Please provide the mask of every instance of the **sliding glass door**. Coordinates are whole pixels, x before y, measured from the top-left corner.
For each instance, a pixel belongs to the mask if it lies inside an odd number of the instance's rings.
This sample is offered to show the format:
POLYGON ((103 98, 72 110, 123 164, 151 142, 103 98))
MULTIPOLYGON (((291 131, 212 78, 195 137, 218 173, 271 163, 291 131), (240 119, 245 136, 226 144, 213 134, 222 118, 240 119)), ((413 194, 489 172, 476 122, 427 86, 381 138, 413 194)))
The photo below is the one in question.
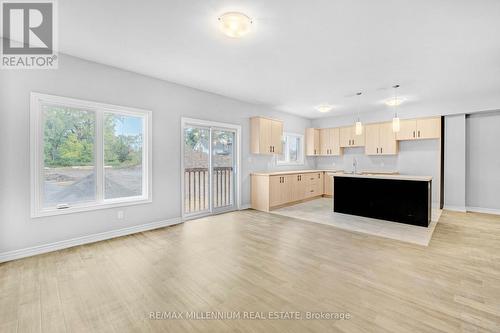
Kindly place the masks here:
POLYGON ((235 209, 236 171, 236 130, 228 128, 205 126, 194 123, 185 123, 183 127, 183 217, 189 218, 227 211, 235 209))

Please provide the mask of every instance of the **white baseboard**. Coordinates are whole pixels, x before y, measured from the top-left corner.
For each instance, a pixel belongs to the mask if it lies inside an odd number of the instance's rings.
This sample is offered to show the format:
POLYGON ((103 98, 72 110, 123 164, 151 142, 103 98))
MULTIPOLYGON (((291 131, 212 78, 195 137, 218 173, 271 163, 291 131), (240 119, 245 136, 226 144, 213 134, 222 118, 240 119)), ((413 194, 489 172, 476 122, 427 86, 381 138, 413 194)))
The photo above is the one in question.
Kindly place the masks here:
POLYGON ((444 208, 446 210, 454 211, 459 212, 464 212, 464 214, 467 210, 465 206, 459 206, 445 205, 444 208))
POLYGON ((467 211, 473 212, 484 213, 489 214, 500 215, 500 209, 494 209, 478 207, 473 207, 467 206, 467 211))
POLYGON ((251 208, 251 204, 242 204, 239 209, 240 210, 250 209, 251 208))
POLYGON ((123 236, 173 225, 177 224, 182 222, 180 217, 176 218, 149 223, 105 232, 56 242, 32 247, 0 253, 0 263, 13 260, 36 255, 59 250, 80 245, 101 241, 123 236))

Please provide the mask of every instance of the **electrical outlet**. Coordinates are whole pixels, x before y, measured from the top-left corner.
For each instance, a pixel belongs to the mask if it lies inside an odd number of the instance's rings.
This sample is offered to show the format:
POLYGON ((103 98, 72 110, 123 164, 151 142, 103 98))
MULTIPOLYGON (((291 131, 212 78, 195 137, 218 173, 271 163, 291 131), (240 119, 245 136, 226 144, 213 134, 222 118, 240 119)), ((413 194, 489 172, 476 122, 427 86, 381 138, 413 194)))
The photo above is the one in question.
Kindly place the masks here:
POLYGON ((124 218, 124 214, 123 210, 119 210, 117 213, 117 217, 118 219, 122 219, 124 218))

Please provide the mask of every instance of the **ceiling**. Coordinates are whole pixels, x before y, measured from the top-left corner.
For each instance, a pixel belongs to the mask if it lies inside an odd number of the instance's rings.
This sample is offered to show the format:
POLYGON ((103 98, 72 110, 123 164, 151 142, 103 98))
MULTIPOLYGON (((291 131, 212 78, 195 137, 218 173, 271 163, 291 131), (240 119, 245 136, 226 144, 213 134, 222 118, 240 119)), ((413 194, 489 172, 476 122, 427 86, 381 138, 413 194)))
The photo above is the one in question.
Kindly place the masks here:
POLYGON ((225 1, 207 0, 132 1, 116 0, 59 0, 59 35, 61 52, 234 98, 264 105, 309 118, 357 113, 364 112, 387 109, 383 102, 392 96, 391 85, 401 84, 400 94, 408 99, 406 104, 420 107, 445 101, 448 108, 458 107, 466 99, 493 97, 500 107, 500 0, 314 0, 310 1, 272 0, 225 1), (255 20, 253 32, 241 39, 231 39, 221 34, 217 26, 217 16, 224 11, 243 11, 255 20), (313 108, 324 102, 336 107, 325 115, 313 108), (360 90, 364 92, 359 101, 353 95, 360 90))

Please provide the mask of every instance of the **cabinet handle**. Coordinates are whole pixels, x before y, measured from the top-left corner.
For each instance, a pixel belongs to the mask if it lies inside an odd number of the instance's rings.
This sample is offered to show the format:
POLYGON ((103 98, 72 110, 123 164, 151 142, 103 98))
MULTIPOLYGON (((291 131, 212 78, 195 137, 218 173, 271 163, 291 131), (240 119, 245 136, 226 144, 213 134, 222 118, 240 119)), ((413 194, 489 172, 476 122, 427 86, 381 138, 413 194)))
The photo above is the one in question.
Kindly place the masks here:
POLYGON ((379 149, 377 146, 377 155, 379 152, 378 153, 379 149))
POLYGON ((413 131, 413 136, 415 139, 415 131, 413 131))
POLYGON ((381 155, 383 152, 383 148, 381 146, 380 151, 381 155))
POLYGON ((418 137, 420 137, 420 130, 418 130, 418 137))

